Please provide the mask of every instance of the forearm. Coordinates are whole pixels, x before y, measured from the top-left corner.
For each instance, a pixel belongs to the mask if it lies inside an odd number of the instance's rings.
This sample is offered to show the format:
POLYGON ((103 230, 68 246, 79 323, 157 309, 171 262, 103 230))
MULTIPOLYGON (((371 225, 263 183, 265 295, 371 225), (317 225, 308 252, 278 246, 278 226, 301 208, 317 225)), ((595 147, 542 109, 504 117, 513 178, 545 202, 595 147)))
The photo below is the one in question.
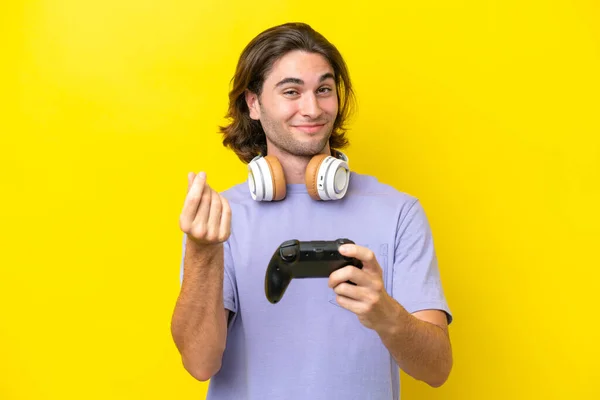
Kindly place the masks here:
POLYGON ((225 346, 227 325, 223 300, 223 248, 221 244, 208 247, 199 247, 188 240, 184 262, 184 273, 182 287, 173 314, 171 328, 174 341, 181 354, 184 366, 194 377, 200 380, 207 380, 220 369, 222 356, 225 346))
POLYGON ((385 323, 376 329, 384 344, 388 349, 402 370, 414 378, 425 382, 433 387, 440 387, 446 380, 452 367, 452 351, 449 336, 446 329, 429 322, 423 321, 410 314, 399 304, 391 298, 391 306, 385 323))

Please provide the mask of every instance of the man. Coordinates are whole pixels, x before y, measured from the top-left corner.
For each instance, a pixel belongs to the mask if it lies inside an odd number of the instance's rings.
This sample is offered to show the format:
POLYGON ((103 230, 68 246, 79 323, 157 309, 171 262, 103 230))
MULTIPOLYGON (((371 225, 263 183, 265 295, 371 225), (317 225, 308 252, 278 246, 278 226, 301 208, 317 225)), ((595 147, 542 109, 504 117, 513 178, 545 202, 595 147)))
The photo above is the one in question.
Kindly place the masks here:
POLYGON ((241 53, 230 95, 230 125, 222 128, 224 145, 231 147, 242 161, 249 164, 249 179, 220 194, 211 189, 205 173, 188 174, 188 191, 179 221, 184 235, 180 293, 173 313, 172 334, 186 370, 201 382, 210 379, 208 399, 399 399, 399 369, 435 388, 445 383, 452 367, 452 353, 447 327, 452 318, 442 290, 432 235, 423 209, 418 200, 377 181, 374 177, 351 172, 345 176, 346 157, 338 150, 348 144, 343 127, 352 102, 352 85, 342 57, 332 44, 306 24, 286 24, 263 31, 241 53), (293 279, 279 303, 273 304, 265 297, 265 270, 275 250, 286 240, 333 240, 346 237, 356 243, 341 247, 342 254, 362 260, 363 269, 348 265, 330 274, 329 278, 293 279), (326 162, 336 166, 334 173, 321 171, 318 166, 326 162), (322 175, 330 191, 317 187, 322 175))

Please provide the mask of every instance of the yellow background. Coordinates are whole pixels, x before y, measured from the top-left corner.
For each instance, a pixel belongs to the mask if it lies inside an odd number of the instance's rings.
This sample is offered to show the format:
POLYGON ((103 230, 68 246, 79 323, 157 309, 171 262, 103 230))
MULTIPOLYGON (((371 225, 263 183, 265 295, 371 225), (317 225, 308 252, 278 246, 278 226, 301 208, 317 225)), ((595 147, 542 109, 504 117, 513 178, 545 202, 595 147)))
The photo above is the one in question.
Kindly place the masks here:
POLYGON ((300 20, 311 24, 337 45, 348 62, 360 104, 352 125, 349 155, 353 169, 373 175, 422 200, 433 227, 446 293, 456 320, 451 329, 456 366, 444 387, 434 390, 403 375, 402 399, 598 399, 600 375, 597 314, 600 289, 600 264, 596 251, 600 237, 600 8, 596 1, 498 1, 484 0, 405 2, 307 1, 69 1, 4 2, 0 16, 2 112, 0 126, 0 399, 201 399, 207 387, 185 373, 170 335, 170 317, 178 291, 181 236, 177 221, 186 191, 186 172, 205 170, 214 189, 222 190, 245 179, 245 166, 221 144, 216 125, 224 122, 229 85, 240 50, 252 37, 271 25, 300 20))

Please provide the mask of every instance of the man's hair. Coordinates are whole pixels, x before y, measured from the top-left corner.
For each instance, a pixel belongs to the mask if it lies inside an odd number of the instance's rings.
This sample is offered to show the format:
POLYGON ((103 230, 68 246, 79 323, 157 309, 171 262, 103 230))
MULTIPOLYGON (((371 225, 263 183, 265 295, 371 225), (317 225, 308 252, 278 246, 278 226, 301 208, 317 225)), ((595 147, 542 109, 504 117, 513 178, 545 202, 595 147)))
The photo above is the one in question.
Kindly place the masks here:
POLYGON ((299 50, 322 55, 333 67, 338 99, 338 114, 334 123, 329 141, 331 149, 341 149, 349 144, 345 136, 346 130, 345 123, 354 105, 354 95, 348 69, 338 49, 323 36, 305 23, 287 23, 264 30, 247 45, 240 56, 232 83, 232 88, 229 94, 229 107, 226 117, 231 120, 230 125, 218 127, 223 136, 223 145, 232 149, 243 162, 248 163, 258 154, 267 155, 266 137, 260 122, 250 118, 249 111, 245 98, 245 91, 248 90, 260 96, 265 78, 275 62, 290 51, 299 50))

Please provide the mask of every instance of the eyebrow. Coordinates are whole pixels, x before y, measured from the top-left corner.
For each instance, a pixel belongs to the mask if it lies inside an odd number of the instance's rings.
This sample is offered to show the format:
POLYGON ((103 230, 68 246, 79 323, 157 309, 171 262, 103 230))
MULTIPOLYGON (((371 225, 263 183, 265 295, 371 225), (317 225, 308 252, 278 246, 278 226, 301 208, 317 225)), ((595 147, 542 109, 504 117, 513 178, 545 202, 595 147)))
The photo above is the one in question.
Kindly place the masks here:
MULTIPOLYGON (((280 81, 275 85, 276 88, 285 84, 290 83, 301 85, 303 85, 304 81, 298 78, 288 77, 280 81)), ((319 82, 320 83, 330 78, 335 80, 333 73, 328 72, 324 74, 320 77, 319 82)))

